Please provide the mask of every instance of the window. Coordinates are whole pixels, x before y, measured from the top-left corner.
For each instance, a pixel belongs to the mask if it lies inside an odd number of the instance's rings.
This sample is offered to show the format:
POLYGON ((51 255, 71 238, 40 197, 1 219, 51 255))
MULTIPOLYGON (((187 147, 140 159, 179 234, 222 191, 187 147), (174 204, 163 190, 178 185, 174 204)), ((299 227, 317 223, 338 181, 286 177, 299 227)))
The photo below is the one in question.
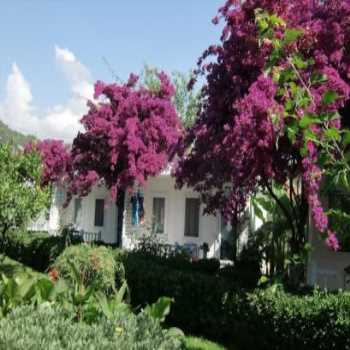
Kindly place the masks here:
POLYGON ((159 234, 164 234, 165 232, 165 198, 159 197, 154 197, 153 200, 153 216, 152 229, 154 233, 159 234))
POLYGON ((81 198, 75 198, 74 203, 74 223, 77 224, 80 219, 81 212, 82 202, 81 198))
POLYGON ((185 230, 184 235, 187 236, 194 237, 198 237, 199 235, 199 218, 200 204, 200 200, 197 198, 186 198, 185 213, 185 230))
POLYGON ((97 226, 102 227, 104 224, 104 200, 102 199, 96 199, 95 204, 95 221, 94 225, 97 226))
POLYGON ((65 201, 66 197, 64 189, 61 187, 57 187, 56 192, 56 200, 58 204, 58 205, 62 205, 65 201))
POLYGON ((220 259, 229 260, 233 260, 234 258, 235 245, 234 238, 233 229, 231 226, 231 224, 226 221, 222 215, 220 218, 220 232, 221 236, 220 253, 220 259))

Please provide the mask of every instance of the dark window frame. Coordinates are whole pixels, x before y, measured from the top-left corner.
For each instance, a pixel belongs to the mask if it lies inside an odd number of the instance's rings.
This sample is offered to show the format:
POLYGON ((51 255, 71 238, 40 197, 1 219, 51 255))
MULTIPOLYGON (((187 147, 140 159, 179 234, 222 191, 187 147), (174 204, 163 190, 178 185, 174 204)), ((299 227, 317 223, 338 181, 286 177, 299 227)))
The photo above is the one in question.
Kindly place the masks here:
POLYGON ((97 227, 103 227, 104 225, 104 214, 105 200, 103 199, 95 199, 95 209, 94 222, 94 226, 97 227))
POLYGON ((166 215, 166 197, 162 196, 154 196, 152 202, 152 232, 158 234, 165 234, 166 215), (155 222, 156 218, 155 211, 155 201, 157 200, 161 200, 163 203, 163 227, 162 231, 158 231, 155 227, 155 222))
POLYGON ((82 198, 78 197, 74 199, 74 215, 73 220, 75 225, 77 222, 78 217, 80 212, 81 212, 82 208, 82 198), (79 203, 79 205, 76 204, 79 203))
POLYGON ((185 200, 185 215, 184 236, 187 237, 191 237, 198 238, 199 236, 200 213, 200 199, 195 197, 187 197, 185 200))

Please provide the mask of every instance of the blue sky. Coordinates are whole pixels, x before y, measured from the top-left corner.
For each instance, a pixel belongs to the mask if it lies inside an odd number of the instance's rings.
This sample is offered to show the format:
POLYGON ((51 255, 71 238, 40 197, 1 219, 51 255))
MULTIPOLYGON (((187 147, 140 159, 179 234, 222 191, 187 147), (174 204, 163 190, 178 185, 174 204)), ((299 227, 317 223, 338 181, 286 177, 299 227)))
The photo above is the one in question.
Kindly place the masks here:
MULTIPOLYGON (((8 0, 1 2, 0 41, 1 48, 0 63, 0 114, 9 113, 9 106, 4 106, 9 93, 14 93, 18 85, 25 85, 24 99, 38 119, 44 118, 48 110, 63 108, 71 101, 79 75, 73 83, 70 77, 72 69, 65 66, 74 64, 69 55, 73 54, 75 62, 85 71, 82 80, 92 82, 97 79, 112 80, 111 74, 101 58, 105 56, 115 71, 124 80, 130 72, 139 72, 145 62, 169 71, 187 71, 194 67, 198 57, 209 44, 217 42, 220 34, 219 29, 210 22, 224 0, 136 0, 132 1, 116 0, 112 1, 64 0, 8 0), (9 81, 11 73, 13 79, 10 85, 9 81)), ((23 129, 19 120, 13 127, 25 132, 30 130, 23 129)), ((18 100, 18 96, 12 96, 10 101, 18 100)))

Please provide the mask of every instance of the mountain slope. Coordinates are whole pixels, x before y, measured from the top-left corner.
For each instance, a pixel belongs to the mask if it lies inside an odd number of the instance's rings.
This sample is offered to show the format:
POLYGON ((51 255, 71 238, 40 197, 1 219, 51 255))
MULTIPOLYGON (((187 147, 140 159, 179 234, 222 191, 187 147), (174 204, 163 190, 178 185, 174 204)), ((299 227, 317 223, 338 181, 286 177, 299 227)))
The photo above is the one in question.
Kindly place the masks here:
POLYGON ((34 136, 30 135, 25 135, 19 132, 15 131, 11 129, 4 123, 0 120, 0 143, 11 143, 15 145, 24 145, 35 138, 34 136))

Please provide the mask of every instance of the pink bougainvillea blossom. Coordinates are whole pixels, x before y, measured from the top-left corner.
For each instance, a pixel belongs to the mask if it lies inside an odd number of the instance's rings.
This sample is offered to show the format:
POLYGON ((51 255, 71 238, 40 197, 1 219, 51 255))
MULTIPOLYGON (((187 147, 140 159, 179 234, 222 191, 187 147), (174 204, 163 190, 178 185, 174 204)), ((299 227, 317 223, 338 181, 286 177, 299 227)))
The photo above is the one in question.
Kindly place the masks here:
POLYGON ((130 189, 136 184, 143 185, 149 176, 154 176, 160 173, 166 166, 174 154, 176 146, 182 134, 182 127, 172 100, 176 90, 165 73, 158 73, 159 88, 151 90, 137 84, 138 76, 131 74, 127 83, 123 84, 106 84, 100 81, 95 84, 95 92, 94 97, 98 102, 88 102, 89 112, 80 120, 85 130, 79 133, 74 140, 69 153, 61 141, 44 141, 36 144, 43 158, 44 170, 44 181, 54 182, 60 179, 64 178, 69 200, 73 195, 86 196, 95 185, 103 183, 110 191, 112 199, 116 198, 118 191, 130 189))
MULTIPOLYGON (((283 40, 285 28, 296 28, 302 31, 302 35, 286 49, 286 55, 281 57, 275 65, 282 69, 291 65, 286 56, 295 53, 313 63, 299 74, 304 81, 309 81, 315 72, 326 77, 325 81, 308 88, 310 102, 307 107, 296 109, 296 117, 302 119, 306 113, 317 115, 324 113, 334 114, 346 105, 350 92, 350 2, 346 0, 316 1, 312 0, 256 0, 240 1, 228 0, 220 10, 214 22, 225 21, 220 43, 209 47, 199 59, 197 74, 206 75, 206 83, 202 89, 203 101, 200 115, 196 123, 186 136, 179 150, 180 160, 175 174, 178 186, 189 185, 202 194, 207 212, 214 213, 219 209, 226 217, 233 220, 244 210, 248 197, 272 181, 282 184, 289 178, 301 176, 314 223, 318 230, 327 235, 329 222, 318 196, 323 173, 318 160, 319 144, 309 143, 304 154, 300 151, 305 142, 303 133, 296 134, 292 143, 285 130, 296 120, 292 118, 281 118, 288 96, 278 93, 274 82, 267 75, 265 70, 273 48, 271 40, 260 41, 256 21, 256 9, 282 18, 285 24, 280 30, 276 28, 275 37, 283 40), (324 94, 328 91, 335 93, 337 97, 330 103, 323 103, 324 94)), ((316 138, 323 139, 324 125, 311 124, 309 128, 316 138)), ((339 129, 344 121, 339 118, 333 118, 328 127, 339 129)), ((328 239, 334 244, 335 233, 328 239)))

